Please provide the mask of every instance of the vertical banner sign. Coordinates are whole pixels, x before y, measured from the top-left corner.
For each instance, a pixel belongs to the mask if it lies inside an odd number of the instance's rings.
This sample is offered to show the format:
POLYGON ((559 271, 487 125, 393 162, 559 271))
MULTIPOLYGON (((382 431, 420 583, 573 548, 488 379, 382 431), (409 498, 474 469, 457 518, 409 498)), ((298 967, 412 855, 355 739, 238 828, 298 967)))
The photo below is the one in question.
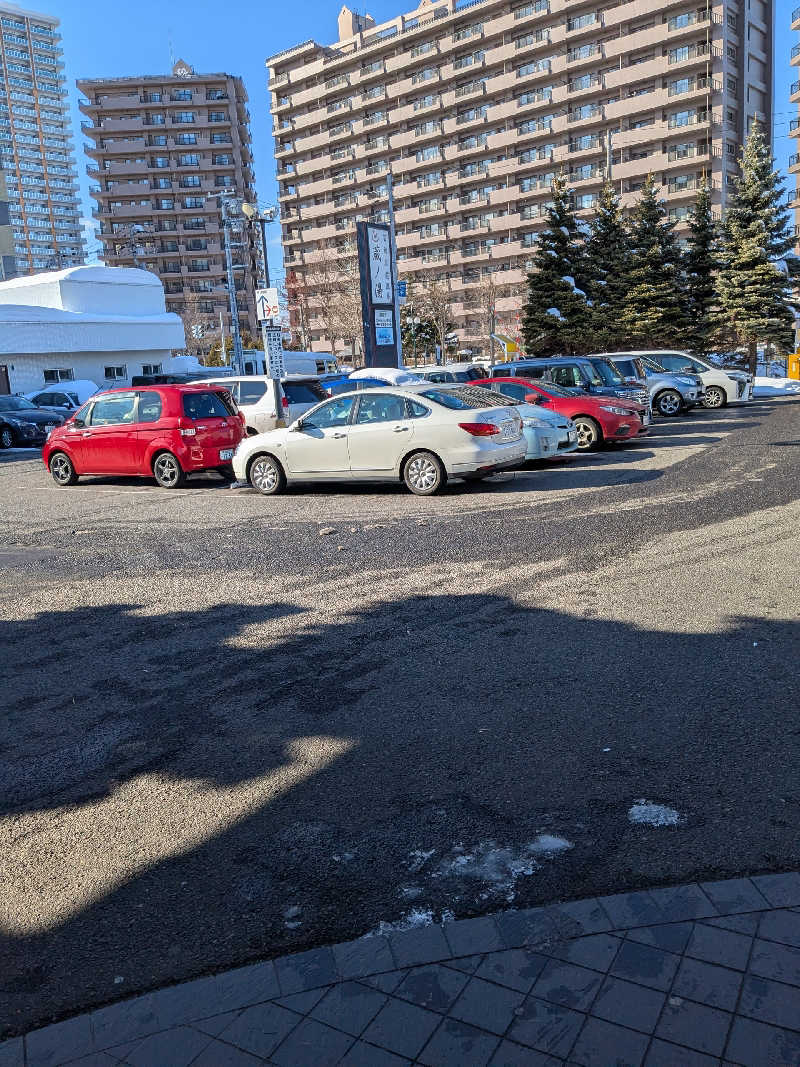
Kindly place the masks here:
POLYGON ((397 367, 397 352, 395 310, 394 305, 395 281, 390 238, 390 230, 388 225, 359 221, 357 225, 357 240, 359 264, 365 365, 369 367, 397 367))

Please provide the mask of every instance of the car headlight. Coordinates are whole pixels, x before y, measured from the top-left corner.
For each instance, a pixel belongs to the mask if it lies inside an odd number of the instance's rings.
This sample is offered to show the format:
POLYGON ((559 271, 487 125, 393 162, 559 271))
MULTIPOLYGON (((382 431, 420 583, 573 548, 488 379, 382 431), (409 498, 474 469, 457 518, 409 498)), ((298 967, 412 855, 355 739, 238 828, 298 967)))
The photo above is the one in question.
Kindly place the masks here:
POLYGON ((600 408, 605 411, 613 413, 621 416, 630 415, 631 413, 629 409, 612 405, 600 405, 600 408))

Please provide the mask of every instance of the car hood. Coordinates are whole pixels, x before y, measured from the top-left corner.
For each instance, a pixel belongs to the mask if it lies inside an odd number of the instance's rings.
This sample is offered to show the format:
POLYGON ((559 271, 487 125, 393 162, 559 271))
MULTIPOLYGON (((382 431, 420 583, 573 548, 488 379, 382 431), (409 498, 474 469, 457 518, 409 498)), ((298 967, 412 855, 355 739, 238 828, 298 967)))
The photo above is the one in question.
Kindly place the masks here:
POLYGON ((560 414, 556 411, 540 405, 535 405, 524 403, 513 405, 522 418, 535 418, 555 427, 561 426, 568 420, 568 416, 560 414))
POLYGON ((63 424, 64 418, 53 409, 26 409, 19 411, 0 411, 0 419, 16 420, 22 422, 34 423, 38 425, 52 424, 59 425, 63 424))

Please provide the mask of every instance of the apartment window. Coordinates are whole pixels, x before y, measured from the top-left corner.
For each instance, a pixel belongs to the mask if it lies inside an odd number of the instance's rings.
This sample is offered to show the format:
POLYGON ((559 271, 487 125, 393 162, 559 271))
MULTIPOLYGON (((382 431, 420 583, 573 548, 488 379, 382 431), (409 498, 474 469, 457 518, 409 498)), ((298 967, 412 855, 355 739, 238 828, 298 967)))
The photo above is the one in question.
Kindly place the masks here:
POLYGON ((215 175, 215 187, 224 188, 231 186, 234 180, 233 175, 215 175))
POLYGON ((56 383, 63 381, 74 381, 74 372, 72 368, 53 368, 42 370, 45 384, 56 383))
POLYGON ((187 209, 196 209, 204 207, 204 199, 201 197, 191 196, 193 197, 184 197, 182 200, 182 206, 187 209))
POLYGON ((165 135, 150 135, 148 139, 148 144, 151 146, 167 146, 167 139, 165 135))
POLYGON ((195 153, 183 153, 178 155, 178 166, 199 166, 199 155, 195 153))
POLYGON ((417 187, 420 188, 427 187, 442 182, 442 175, 441 171, 434 171, 417 177, 417 187))
POLYGON ((186 219, 182 226, 186 230, 205 230, 206 226, 205 218, 199 217, 186 219))
POLYGON ((228 119, 228 115, 227 111, 208 111, 208 122, 226 122, 228 119))
POLYGON ((228 144, 232 143, 231 136, 229 133, 217 132, 216 131, 211 133, 210 142, 212 145, 217 144, 228 144))
POLYGON ((466 26, 460 28, 455 31, 452 36, 452 40, 456 42, 467 39, 474 36, 480 36, 483 32, 483 24, 479 22, 466 26))
POLYGON ((727 24, 730 29, 737 30, 738 28, 738 18, 736 14, 729 12, 727 14, 727 24))
POLYGON ((579 194, 574 197, 574 206, 575 210, 591 209, 596 206, 598 199, 597 194, 591 193, 586 193, 582 194, 579 194))
POLYGON ((540 72, 549 72, 551 64, 549 58, 536 61, 532 61, 516 69, 516 74, 517 78, 523 77, 540 72))
POLYGON ((514 9, 514 15, 515 19, 519 19, 530 16, 534 14, 541 13, 549 11, 549 5, 548 0, 535 0, 535 2, 529 3, 514 9))
POLYGON ((567 33, 573 31, 597 24, 599 21, 599 17, 597 13, 591 13, 567 19, 566 26, 567 33))
POLYGON ((738 90, 738 84, 737 79, 729 76, 727 78, 727 88, 729 92, 735 94, 738 90))
POLYGON ((418 137, 428 134, 440 132, 440 125, 436 120, 431 120, 424 123, 420 123, 414 127, 414 134, 418 137))
POLYGON ((455 70, 465 69, 473 65, 479 64, 483 62, 485 53, 481 50, 468 54, 466 54, 456 57, 453 66, 455 70))
POLYGON ((412 75, 412 84, 419 84, 436 78, 438 74, 438 67, 428 67, 416 72, 412 75))
POLYGON ((223 89, 217 88, 211 88, 206 91, 206 100, 227 100, 227 95, 223 89))
POLYGON ((159 190, 167 189, 171 189, 172 185, 171 179, 166 177, 158 177, 160 178, 154 179, 153 188, 159 190))
POLYGON ((208 272, 210 269, 210 264, 208 259, 190 259, 188 266, 188 270, 195 272, 208 272))
POLYGON ((169 168, 169 157, 151 157, 150 164, 151 169, 165 169, 169 168))
POLYGON ((737 51, 736 47, 732 45, 728 45, 726 49, 727 55, 730 60, 735 61, 737 60, 737 51))
POLYGON ((422 42, 414 46, 411 50, 410 54, 412 58, 415 58, 422 55, 430 53, 436 50, 436 42, 432 41, 425 41, 427 42, 422 42))
POLYGON ((171 98, 173 101, 186 102, 191 102, 193 97, 192 90, 188 89, 177 89, 172 91, 171 98))
POLYGON ((729 142, 726 145, 726 151, 729 156, 734 156, 735 158, 736 152, 736 145, 729 142))
POLYGON ((187 132, 185 133, 179 133, 175 138, 175 143, 180 146, 197 145, 197 134, 193 132, 187 132))
POLYGON ((435 105, 439 99, 438 95, 434 94, 429 94, 427 95, 416 99, 413 104, 413 110, 416 111, 435 105))
POLYGON ((200 188, 202 183, 200 175, 187 175, 181 177, 179 181, 179 188, 200 188))
POLYGON ((145 92, 142 98, 144 103, 158 103, 162 102, 162 96, 161 92, 155 91, 145 92))
POLYGON ((173 198, 157 198, 156 203, 156 208, 159 210, 174 210, 175 202, 173 198))
POLYGON ((177 124, 191 124, 195 122, 195 113, 192 111, 178 111, 173 117, 173 122, 177 124))
POLYGON ((212 165, 233 165, 234 160, 232 155, 228 153, 220 153, 212 155, 212 165))
POLYGON ((628 126, 628 130, 644 129, 653 125, 655 121, 653 117, 652 117, 629 121, 628 126))
POLYGON ((127 367, 124 365, 117 365, 105 366, 104 371, 104 376, 106 380, 121 380, 127 378, 127 367))
POLYGON ((142 364, 142 374, 148 376, 160 374, 162 373, 162 363, 155 363, 153 364, 142 364))
POLYGON ((207 250, 208 246, 208 241, 204 238, 191 238, 186 243, 186 247, 188 251, 200 251, 207 250))

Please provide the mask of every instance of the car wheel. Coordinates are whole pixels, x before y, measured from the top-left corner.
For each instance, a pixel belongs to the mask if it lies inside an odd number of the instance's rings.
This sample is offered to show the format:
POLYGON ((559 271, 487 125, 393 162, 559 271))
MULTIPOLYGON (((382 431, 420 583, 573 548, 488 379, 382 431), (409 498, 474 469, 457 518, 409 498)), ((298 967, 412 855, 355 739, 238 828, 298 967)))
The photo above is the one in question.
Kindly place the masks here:
POLYGON ((726 405, 727 399, 725 392, 721 387, 715 386, 710 386, 706 388, 703 403, 704 407, 711 409, 718 409, 726 405))
POLYGON ((186 477, 176 457, 171 452, 161 452, 155 458, 153 464, 153 472, 156 482, 160 487, 172 489, 179 488, 185 484, 186 477))
POLYGON ((0 433, 0 447, 7 449, 12 448, 14 444, 14 436, 12 430, 8 427, 3 427, 0 433))
POLYGON ((49 469, 54 480, 58 485, 63 487, 75 485, 78 480, 78 476, 70 459, 64 452, 56 452, 50 457, 49 464, 49 469))
POLYGON ((659 414, 665 417, 671 417, 679 415, 683 406, 682 396, 676 390, 668 389, 658 395, 655 400, 654 405, 659 414))
POLYGON ((588 416, 581 415, 572 418, 577 430, 578 438, 578 451, 589 451, 599 447, 602 441, 602 432, 600 427, 596 420, 588 416))
POLYGON ((446 474, 440 460, 432 453, 425 451, 413 454, 407 461, 404 467, 403 477, 406 486, 414 495, 431 495, 437 492, 446 482, 446 474))
POLYGON ((248 478, 252 486, 264 495, 274 495, 282 492, 286 484, 286 478, 282 467, 276 459, 269 455, 258 455, 251 461, 248 471, 248 478))

